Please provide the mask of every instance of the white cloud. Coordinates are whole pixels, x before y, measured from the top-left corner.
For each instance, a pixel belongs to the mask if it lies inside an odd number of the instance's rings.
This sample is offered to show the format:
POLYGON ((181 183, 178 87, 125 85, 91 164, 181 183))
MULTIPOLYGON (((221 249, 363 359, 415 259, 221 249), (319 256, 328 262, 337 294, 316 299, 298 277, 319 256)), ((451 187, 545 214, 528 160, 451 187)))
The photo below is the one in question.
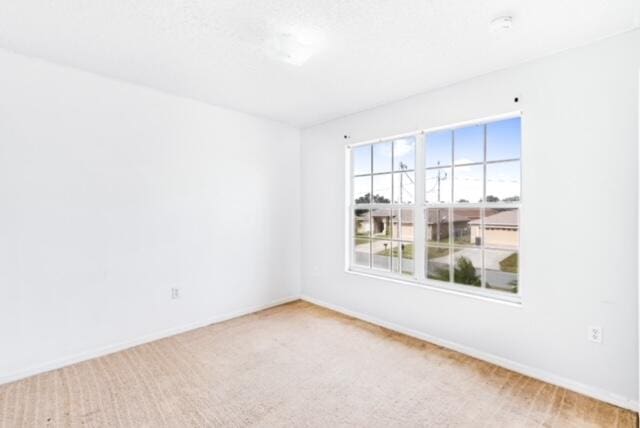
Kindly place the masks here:
POLYGON ((394 146, 395 156, 401 157, 410 153, 413 151, 413 143, 411 140, 405 139, 394 140, 394 146))

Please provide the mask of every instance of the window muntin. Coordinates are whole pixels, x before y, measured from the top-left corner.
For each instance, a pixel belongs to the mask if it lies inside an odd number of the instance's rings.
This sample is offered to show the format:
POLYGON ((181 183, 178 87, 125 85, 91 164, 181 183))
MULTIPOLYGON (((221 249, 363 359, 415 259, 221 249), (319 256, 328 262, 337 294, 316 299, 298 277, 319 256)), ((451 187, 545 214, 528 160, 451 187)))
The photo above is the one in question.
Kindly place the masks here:
POLYGON ((348 266, 383 276, 396 276, 435 285, 448 283, 451 287, 506 295, 518 292, 520 208, 521 198, 520 187, 521 117, 504 119, 357 146, 351 150, 352 220, 352 257, 348 266), (420 219, 421 227, 415 228, 415 219, 420 219), (419 163, 415 153, 422 155, 419 163), (420 179, 424 185, 416 186, 420 179))

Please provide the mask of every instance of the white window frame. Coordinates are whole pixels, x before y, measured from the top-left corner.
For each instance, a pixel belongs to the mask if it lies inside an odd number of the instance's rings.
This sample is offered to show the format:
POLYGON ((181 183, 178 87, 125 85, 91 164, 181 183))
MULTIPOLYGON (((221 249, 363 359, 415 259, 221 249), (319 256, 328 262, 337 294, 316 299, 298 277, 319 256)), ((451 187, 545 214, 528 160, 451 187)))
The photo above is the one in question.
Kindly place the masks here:
MULTIPOLYGON (((426 172, 425 158, 426 134, 443 130, 453 130, 469 126, 489 123, 514 118, 523 118, 521 110, 508 113, 428 128, 387 137, 349 144, 345 145, 345 207, 345 272, 395 283, 440 291, 463 296, 468 296, 490 301, 519 305, 522 301, 522 246, 518 245, 518 292, 512 293, 484 288, 485 272, 482 268, 482 287, 477 287, 426 278, 425 250, 427 245, 425 226, 426 222, 426 209, 431 208, 448 208, 450 213, 454 208, 484 208, 488 203, 467 203, 463 204, 449 203, 426 204, 425 186, 426 172), (415 180, 414 203, 409 205, 401 204, 377 204, 373 203, 360 205, 363 209, 373 209, 378 208, 396 210, 411 208, 414 212, 414 274, 411 278, 405 275, 351 265, 351 258, 353 257, 355 237, 353 212, 360 204, 355 204, 352 185, 353 160, 351 154, 352 150, 360 146, 387 142, 407 137, 415 137, 415 180)), ((523 159, 524 133, 521 129, 520 166, 520 200, 516 203, 490 203, 490 208, 517 208, 520 220, 523 216, 523 174, 524 164, 523 159)), ((468 165, 482 165, 486 176, 486 164, 506 162, 514 159, 486 162, 486 143, 484 160, 468 165)), ((486 178, 483 186, 483 196, 486 196, 486 178)), ((482 238, 482 252, 484 258, 485 242, 482 238)), ((520 243, 522 226, 519 220, 520 243)))

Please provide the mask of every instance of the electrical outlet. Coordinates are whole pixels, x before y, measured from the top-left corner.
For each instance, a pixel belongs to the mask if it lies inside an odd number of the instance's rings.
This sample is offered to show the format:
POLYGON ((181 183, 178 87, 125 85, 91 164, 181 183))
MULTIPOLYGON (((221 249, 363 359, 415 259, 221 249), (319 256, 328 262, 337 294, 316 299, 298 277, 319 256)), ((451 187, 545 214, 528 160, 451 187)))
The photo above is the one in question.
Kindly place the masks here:
POLYGON ((171 299, 175 300, 180 298, 180 292, 179 288, 174 288, 176 287, 172 288, 171 289, 171 299))
POLYGON ((598 326, 589 326, 588 329, 588 340, 592 342, 598 343, 602 343, 602 337, 603 333, 602 331, 602 327, 598 326))

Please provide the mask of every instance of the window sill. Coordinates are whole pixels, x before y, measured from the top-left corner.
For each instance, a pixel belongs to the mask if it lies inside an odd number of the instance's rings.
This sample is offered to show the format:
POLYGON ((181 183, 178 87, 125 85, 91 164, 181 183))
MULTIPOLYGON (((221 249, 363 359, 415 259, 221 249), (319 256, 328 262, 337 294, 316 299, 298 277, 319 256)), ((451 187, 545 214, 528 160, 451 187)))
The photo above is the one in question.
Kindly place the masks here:
POLYGON ((506 305, 519 308, 523 306, 521 296, 517 294, 505 295, 500 292, 496 292, 484 289, 471 288, 471 287, 430 280, 419 281, 408 277, 402 277, 364 269, 360 270, 352 267, 344 270, 348 274, 371 278, 387 282, 391 282, 403 285, 459 296, 506 305))

